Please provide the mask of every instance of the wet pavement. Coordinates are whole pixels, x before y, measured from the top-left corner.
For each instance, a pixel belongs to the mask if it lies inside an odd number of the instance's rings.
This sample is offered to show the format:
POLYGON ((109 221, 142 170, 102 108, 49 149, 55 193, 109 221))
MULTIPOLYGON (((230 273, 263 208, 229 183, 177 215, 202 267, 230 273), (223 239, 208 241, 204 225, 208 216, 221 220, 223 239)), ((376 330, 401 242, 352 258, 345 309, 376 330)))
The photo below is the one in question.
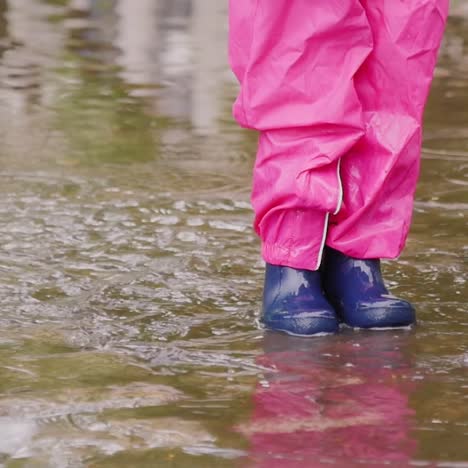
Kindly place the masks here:
POLYGON ((0 317, 0 466, 11 467, 231 467, 368 466, 385 463, 391 466, 468 466, 468 293, 466 283, 467 260, 468 158, 468 11, 463 1, 453 1, 451 18, 427 112, 422 173, 411 236, 401 261, 384 264, 391 289, 413 301, 418 309, 419 325, 412 331, 360 332, 345 329, 340 336, 305 340, 264 332, 257 325, 263 268, 257 239, 251 228, 250 181, 256 135, 239 129, 229 114, 237 87, 226 63, 226 4, 217 0, 49 0, 0 0, 0 317))

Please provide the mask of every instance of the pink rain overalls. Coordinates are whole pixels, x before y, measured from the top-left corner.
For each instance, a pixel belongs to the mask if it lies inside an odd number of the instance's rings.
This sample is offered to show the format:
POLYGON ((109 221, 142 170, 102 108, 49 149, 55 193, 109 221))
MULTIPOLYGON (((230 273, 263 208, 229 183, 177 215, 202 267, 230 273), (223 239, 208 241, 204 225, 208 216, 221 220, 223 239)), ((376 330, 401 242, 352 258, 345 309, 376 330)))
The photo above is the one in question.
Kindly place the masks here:
POLYGON ((273 264, 312 270, 318 269, 325 244, 354 258, 396 258, 403 249, 411 222, 415 188, 419 173, 423 114, 448 13, 449 0, 230 0, 230 58, 232 67, 241 84, 240 93, 234 105, 234 115, 240 125, 260 131, 258 152, 254 172, 252 199, 255 215, 255 229, 262 241, 262 253, 265 261, 273 264))

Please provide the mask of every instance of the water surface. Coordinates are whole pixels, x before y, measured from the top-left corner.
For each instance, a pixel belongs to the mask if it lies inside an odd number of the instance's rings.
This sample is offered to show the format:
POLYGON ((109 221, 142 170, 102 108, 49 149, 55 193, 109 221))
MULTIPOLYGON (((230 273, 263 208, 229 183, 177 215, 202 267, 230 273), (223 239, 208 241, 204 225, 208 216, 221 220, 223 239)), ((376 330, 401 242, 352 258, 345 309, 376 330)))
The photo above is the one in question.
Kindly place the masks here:
POLYGON ((251 228, 250 181, 256 135, 238 129, 229 112, 237 87, 225 61, 226 6, 217 0, 56 0, 0 0, 0 307, 0 466, 13 467, 252 466, 279 467, 372 465, 386 462, 392 466, 468 466, 468 293, 466 289, 468 181, 468 13, 462 2, 455 2, 426 117, 424 161, 409 244, 399 263, 387 263, 384 270, 393 290, 416 303, 420 324, 413 331, 369 333, 347 330, 335 337, 302 340, 264 332, 257 327, 263 268, 257 240, 251 228))

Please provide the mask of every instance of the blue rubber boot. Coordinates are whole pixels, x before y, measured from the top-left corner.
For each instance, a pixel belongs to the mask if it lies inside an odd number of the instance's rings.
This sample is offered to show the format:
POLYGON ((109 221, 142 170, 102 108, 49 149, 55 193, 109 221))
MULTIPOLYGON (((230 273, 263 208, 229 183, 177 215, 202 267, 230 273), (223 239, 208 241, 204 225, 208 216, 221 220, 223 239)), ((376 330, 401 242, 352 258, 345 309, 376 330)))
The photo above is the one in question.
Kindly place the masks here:
POLYGON ((409 326, 415 322, 415 311, 412 305, 408 302, 391 295, 385 287, 380 268, 380 260, 376 259, 367 260, 355 259, 333 249, 327 248, 322 269, 322 280, 326 296, 337 312, 340 319, 349 326, 360 328, 385 328, 409 326))
POLYGON ((339 322, 336 314, 332 307, 325 297, 322 289, 320 273, 316 271, 302 270, 282 266, 266 265, 263 299, 263 312, 262 321, 267 328, 293 335, 306 336, 321 334, 337 333, 339 326, 339 322))

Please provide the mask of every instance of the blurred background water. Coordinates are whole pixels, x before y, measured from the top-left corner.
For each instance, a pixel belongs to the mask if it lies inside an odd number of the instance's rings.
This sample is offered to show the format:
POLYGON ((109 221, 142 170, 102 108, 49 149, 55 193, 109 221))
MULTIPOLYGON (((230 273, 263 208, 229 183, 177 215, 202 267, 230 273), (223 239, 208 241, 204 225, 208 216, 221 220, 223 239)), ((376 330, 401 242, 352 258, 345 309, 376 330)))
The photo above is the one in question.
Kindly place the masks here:
POLYGON ((0 0, 0 463, 4 467, 98 467, 159 466, 232 467, 366 466, 383 463, 393 466, 468 466, 468 292, 466 288, 468 181, 468 6, 465 0, 455 0, 426 116, 424 160, 411 236, 402 261, 384 265, 392 289, 416 303, 420 322, 415 331, 369 333, 347 331, 336 337, 301 340, 263 332, 255 324, 259 311, 263 266, 251 224, 249 190, 256 136, 238 128, 229 111, 238 88, 228 68, 226 55, 227 3, 213 0, 0 0))

